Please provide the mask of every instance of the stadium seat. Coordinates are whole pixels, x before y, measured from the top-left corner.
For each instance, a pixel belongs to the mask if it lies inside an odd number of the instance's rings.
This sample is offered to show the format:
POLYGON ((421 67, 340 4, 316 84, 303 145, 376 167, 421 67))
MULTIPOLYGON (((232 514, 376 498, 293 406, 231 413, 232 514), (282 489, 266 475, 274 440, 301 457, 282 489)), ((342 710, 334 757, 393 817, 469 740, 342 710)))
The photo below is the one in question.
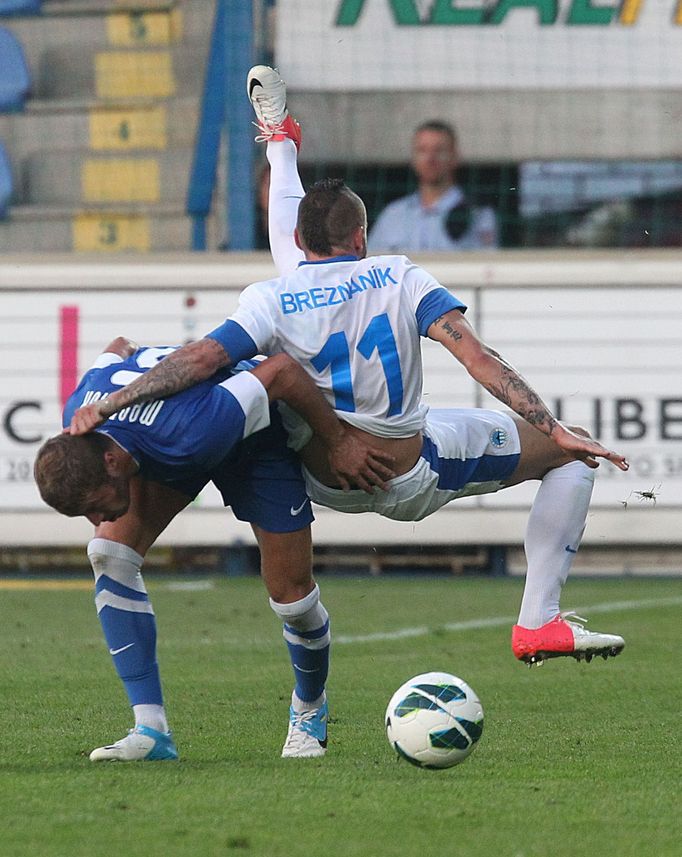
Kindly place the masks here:
POLYGON ((9 30, 0 27, 0 112, 16 112, 22 110, 30 88, 30 75, 22 47, 18 40, 9 30))
POLYGON ((13 190, 13 185, 11 168, 7 154, 2 143, 0 141, 0 220, 7 216, 9 204, 13 190))
POLYGON ((42 0, 0 0, 0 17, 40 14, 41 10, 42 0))

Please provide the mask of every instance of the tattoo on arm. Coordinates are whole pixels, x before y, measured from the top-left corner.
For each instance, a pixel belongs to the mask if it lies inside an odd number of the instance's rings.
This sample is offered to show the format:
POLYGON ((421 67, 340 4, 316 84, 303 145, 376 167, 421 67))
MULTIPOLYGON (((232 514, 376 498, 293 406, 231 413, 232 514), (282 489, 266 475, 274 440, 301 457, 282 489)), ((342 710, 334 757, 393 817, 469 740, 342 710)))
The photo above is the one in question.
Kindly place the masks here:
POLYGON ((159 363, 154 377, 150 379, 148 372, 135 382, 136 388, 132 391, 131 387, 125 388, 121 391, 123 397, 129 396, 131 401, 125 401, 124 405, 160 398, 171 395, 195 383, 191 367, 184 361, 171 361, 167 359, 159 363))
MULTIPOLYGON (((519 373, 496 351, 480 341, 478 349, 473 351, 476 359, 467 361, 463 355, 456 355, 464 364, 469 372, 490 394, 509 407, 529 423, 551 437, 558 423, 539 396, 532 389, 519 373)), ((445 315, 436 320, 439 327, 451 342, 459 342, 464 339, 464 333, 449 321, 445 315)), ((459 347, 452 353, 463 351, 459 347)))
POLYGON ((444 316, 439 319, 441 328, 444 330, 453 341, 458 341, 463 338, 461 332, 457 331, 444 316))
POLYGON ((170 354, 149 371, 108 398, 102 412, 109 416, 124 407, 155 399, 167 397, 182 391, 204 380, 220 368, 230 362, 230 358, 220 344, 210 339, 205 339, 170 354), (208 354, 208 359, 196 359, 194 353, 200 349, 208 354))
POLYGON ((543 428, 550 437, 557 424, 557 420, 548 410, 538 395, 534 392, 520 375, 510 366, 501 361, 501 377, 498 385, 492 382, 485 384, 486 388, 491 394, 510 407, 530 424, 542 430, 543 428))

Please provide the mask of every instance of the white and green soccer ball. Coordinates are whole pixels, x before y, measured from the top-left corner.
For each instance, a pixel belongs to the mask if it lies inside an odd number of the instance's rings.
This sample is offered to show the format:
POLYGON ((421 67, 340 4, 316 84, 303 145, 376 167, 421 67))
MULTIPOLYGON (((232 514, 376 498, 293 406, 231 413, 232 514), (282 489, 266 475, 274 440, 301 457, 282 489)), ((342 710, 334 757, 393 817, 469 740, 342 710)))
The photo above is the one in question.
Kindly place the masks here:
POLYGON ((416 676, 407 681, 394 693, 387 707, 385 721, 388 740, 399 756, 414 765, 427 768, 448 768, 465 760, 477 745, 482 733, 484 717, 481 702, 470 686, 460 678, 444 672, 431 672, 416 676))

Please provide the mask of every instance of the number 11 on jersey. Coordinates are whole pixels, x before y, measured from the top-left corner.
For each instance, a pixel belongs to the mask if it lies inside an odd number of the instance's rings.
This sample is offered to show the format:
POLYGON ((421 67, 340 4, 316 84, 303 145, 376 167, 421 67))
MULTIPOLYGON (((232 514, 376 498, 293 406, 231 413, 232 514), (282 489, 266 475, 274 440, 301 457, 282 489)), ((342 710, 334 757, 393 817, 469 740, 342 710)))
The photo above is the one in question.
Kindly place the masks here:
MULTIPOLYGON (((394 335, 387 314, 383 314, 373 317, 357 344, 357 350, 367 361, 377 350, 382 366, 388 391, 389 405, 387 416, 393 416, 401 413, 403 400, 403 386, 400 362, 394 335)), ((345 333, 341 331, 330 335, 322 349, 311 361, 314 368, 320 373, 329 366, 335 399, 335 409, 354 413, 356 409, 351 372, 349 344, 345 333)))

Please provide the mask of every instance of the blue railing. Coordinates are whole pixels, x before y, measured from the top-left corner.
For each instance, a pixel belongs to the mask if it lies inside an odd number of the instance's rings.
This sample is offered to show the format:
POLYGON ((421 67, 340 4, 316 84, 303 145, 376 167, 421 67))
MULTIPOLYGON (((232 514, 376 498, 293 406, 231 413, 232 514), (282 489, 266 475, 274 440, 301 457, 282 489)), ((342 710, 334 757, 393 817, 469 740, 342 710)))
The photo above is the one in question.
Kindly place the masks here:
MULTIPOLYGON (((227 250, 253 250, 255 243, 254 153, 253 139, 252 110, 246 95, 245 81, 248 70, 255 63, 254 4, 243 0, 216 0, 215 15, 205 76, 200 116, 187 198, 187 213, 192 219, 191 246, 193 250, 205 250, 207 245, 206 232, 206 219, 210 213, 216 182, 221 139, 224 131, 227 140, 226 198, 227 250)), ((269 0, 264 5, 272 5, 269 0)))

